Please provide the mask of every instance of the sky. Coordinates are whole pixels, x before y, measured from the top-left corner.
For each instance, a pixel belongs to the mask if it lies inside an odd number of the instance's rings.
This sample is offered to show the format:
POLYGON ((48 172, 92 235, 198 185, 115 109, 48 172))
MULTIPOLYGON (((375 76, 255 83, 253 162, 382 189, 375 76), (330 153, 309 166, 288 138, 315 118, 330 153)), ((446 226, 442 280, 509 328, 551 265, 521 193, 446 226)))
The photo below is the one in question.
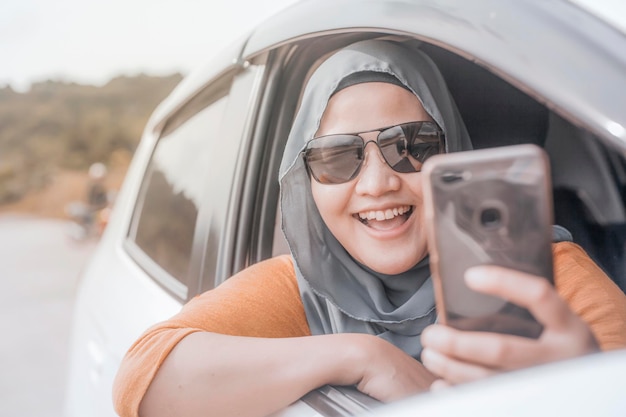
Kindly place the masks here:
POLYGON ((177 71, 185 74, 206 62, 208 58, 251 29, 259 22, 297 1, 295 0, 35 0, 0 0, 0 87, 8 85, 18 91, 27 91, 32 83, 50 79, 100 85, 119 75, 135 75, 142 72, 152 75, 166 75, 177 71))
MULTIPOLYGON (((0 88, 7 85, 19 91, 26 91, 32 83, 50 79, 102 85, 116 75, 135 75, 142 72, 152 75, 166 75, 175 72, 186 74, 203 63, 227 44, 254 27, 257 23, 298 0, 0 0, 0 88)), ((595 9, 609 19, 620 24, 626 33, 626 15, 616 16, 614 11, 624 7, 624 0, 570 0, 595 9)))

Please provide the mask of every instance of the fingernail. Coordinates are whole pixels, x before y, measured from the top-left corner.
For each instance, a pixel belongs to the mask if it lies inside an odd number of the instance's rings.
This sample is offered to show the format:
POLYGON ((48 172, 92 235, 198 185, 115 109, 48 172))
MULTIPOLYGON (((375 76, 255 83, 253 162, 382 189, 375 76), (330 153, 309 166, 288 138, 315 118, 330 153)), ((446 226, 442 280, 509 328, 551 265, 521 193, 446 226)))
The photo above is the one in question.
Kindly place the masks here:
POLYGON ((444 337, 443 330, 441 326, 435 325, 431 325, 424 330, 421 337, 422 345, 436 348, 436 347, 440 345, 444 337))
POLYGON ((437 379, 431 384, 430 389, 432 391, 437 391, 445 389, 450 387, 450 384, 449 384, 442 379, 437 379))
POLYGON ((441 355, 432 349, 426 348, 422 351, 421 358, 422 364, 428 368, 432 371, 436 370, 441 362, 441 355))
POLYGON ((488 282, 490 278, 488 273, 484 267, 479 266, 468 268, 465 272, 464 277, 466 284, 470 286, 470 287, 475 286, 479 286, 488 282))
POLYGON ((430 363, 433 357, 432 350, 428 348, 424 348, 421 353, 421 357, 420 357, 422 364, 427 365, 427 363, 430 363))

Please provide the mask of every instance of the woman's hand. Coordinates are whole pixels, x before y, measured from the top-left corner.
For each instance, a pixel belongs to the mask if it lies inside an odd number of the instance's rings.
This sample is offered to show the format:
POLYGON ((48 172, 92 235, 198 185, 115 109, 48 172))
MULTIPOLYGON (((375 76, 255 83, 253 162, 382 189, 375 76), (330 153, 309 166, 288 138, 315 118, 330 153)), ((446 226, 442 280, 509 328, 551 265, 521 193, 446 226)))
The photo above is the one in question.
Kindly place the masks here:
POLYGON ((539 277, 508 269, 494 266, 473 267, 467 271, 465 277, 467 285, 474 290, 498 296, 528 309, 539 322, 543 324, 544 329, 538 340, 516 336, 485 332, 460 331, 444 325, 434 325, 424 330, 421 338, 424 348, 422 359, 424 365, 443 380, 434 384, 433 388, 475 380, 501 372, 583 355, 600 350, 589 327, 575 314, 547 281, 539 277))
MULTIPOLYGON (((351 380, 335 381, 334 383, 340 385, 355 384, 359 390, 381 401, 387 402, 399 399, 428 390, 436 377, 424 367, 421 363, 390 343, 375 336, 367 335, 353 335, 342 335, 352 338, 352 344, 355 354, 351 355, 354 361, 350 366, 352 373, 351 380)), ((343 373, 344 377, 350 373, 343 373)))

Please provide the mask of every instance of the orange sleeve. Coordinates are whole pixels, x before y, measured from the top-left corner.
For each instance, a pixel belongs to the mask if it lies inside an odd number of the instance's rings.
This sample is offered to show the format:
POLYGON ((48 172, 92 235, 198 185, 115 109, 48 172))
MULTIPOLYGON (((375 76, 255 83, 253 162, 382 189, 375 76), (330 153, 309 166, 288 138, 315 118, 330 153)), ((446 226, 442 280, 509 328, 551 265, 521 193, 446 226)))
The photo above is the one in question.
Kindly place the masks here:
POLYGON ((310 335, 290 256, 284 255, 255 264, 235 275, 216 288, 195 297, 187 303, 177 315, 148 329, 130 348, 122 361, 113 386, 113 400, 116 411, 121 417, 137 417, 140 403, 156 373, 167 356, 180 340, 193 332, 204 331, 232 335, 258 337, 294 337, 310 335))
POLYGON ((566 300, 574 312, 582 318, 591 328, 602 350, 610 350, 626 347, 626 295, 589 257, 582 248, 571 242, 563 242, 553 245, 554 259, 555 285, 560 295, 566 300))

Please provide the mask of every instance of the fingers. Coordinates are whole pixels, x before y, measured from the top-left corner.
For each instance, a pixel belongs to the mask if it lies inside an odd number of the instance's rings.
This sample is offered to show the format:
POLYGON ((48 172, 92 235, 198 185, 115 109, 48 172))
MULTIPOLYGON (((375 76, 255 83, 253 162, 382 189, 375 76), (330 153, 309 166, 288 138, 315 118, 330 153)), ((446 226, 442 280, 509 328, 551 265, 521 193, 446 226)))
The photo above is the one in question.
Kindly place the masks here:
POLYGON ((546 327, 556 330, 567 329, 577 317, 572 313, 568 306, 548 281, 542 278, 521 272, 495 266, 482 266, 468 269, 465 276, 466 282, 469 287, 477 291, 501 297, 529 310, 536 319, 546 327))
POLYGON ((480 366, 455 359, 442 354, 440 352, 427 348, 422 351, 422 361, 425 366, 434 373, 441 376, 444 381, 440 382, 436 381, 431 384, 431 389, 441 388, 453 384, 457 384, 487 377, 496 373, 496 371, 480 366))
POLYGON ((443 389, 448 388, 452 385, 451 384, 442 379, 437 379, 431 384, 430 389, 432 391, 438 391, 443 389))
MULTIPOLYGON (((535 340, 521 337, 484 332, 474 332, 462 331, 441 325, 432 325, 425 329, 422 335, 422 343, 425 348, 462 362, 474 364, 494 370, 507 370, 516 369, 534 364, 542 357, 542 346, 537 344, 535 340)), ((438 370, 432 369, 424 362, 431 371, 441 376, 438 370)))

